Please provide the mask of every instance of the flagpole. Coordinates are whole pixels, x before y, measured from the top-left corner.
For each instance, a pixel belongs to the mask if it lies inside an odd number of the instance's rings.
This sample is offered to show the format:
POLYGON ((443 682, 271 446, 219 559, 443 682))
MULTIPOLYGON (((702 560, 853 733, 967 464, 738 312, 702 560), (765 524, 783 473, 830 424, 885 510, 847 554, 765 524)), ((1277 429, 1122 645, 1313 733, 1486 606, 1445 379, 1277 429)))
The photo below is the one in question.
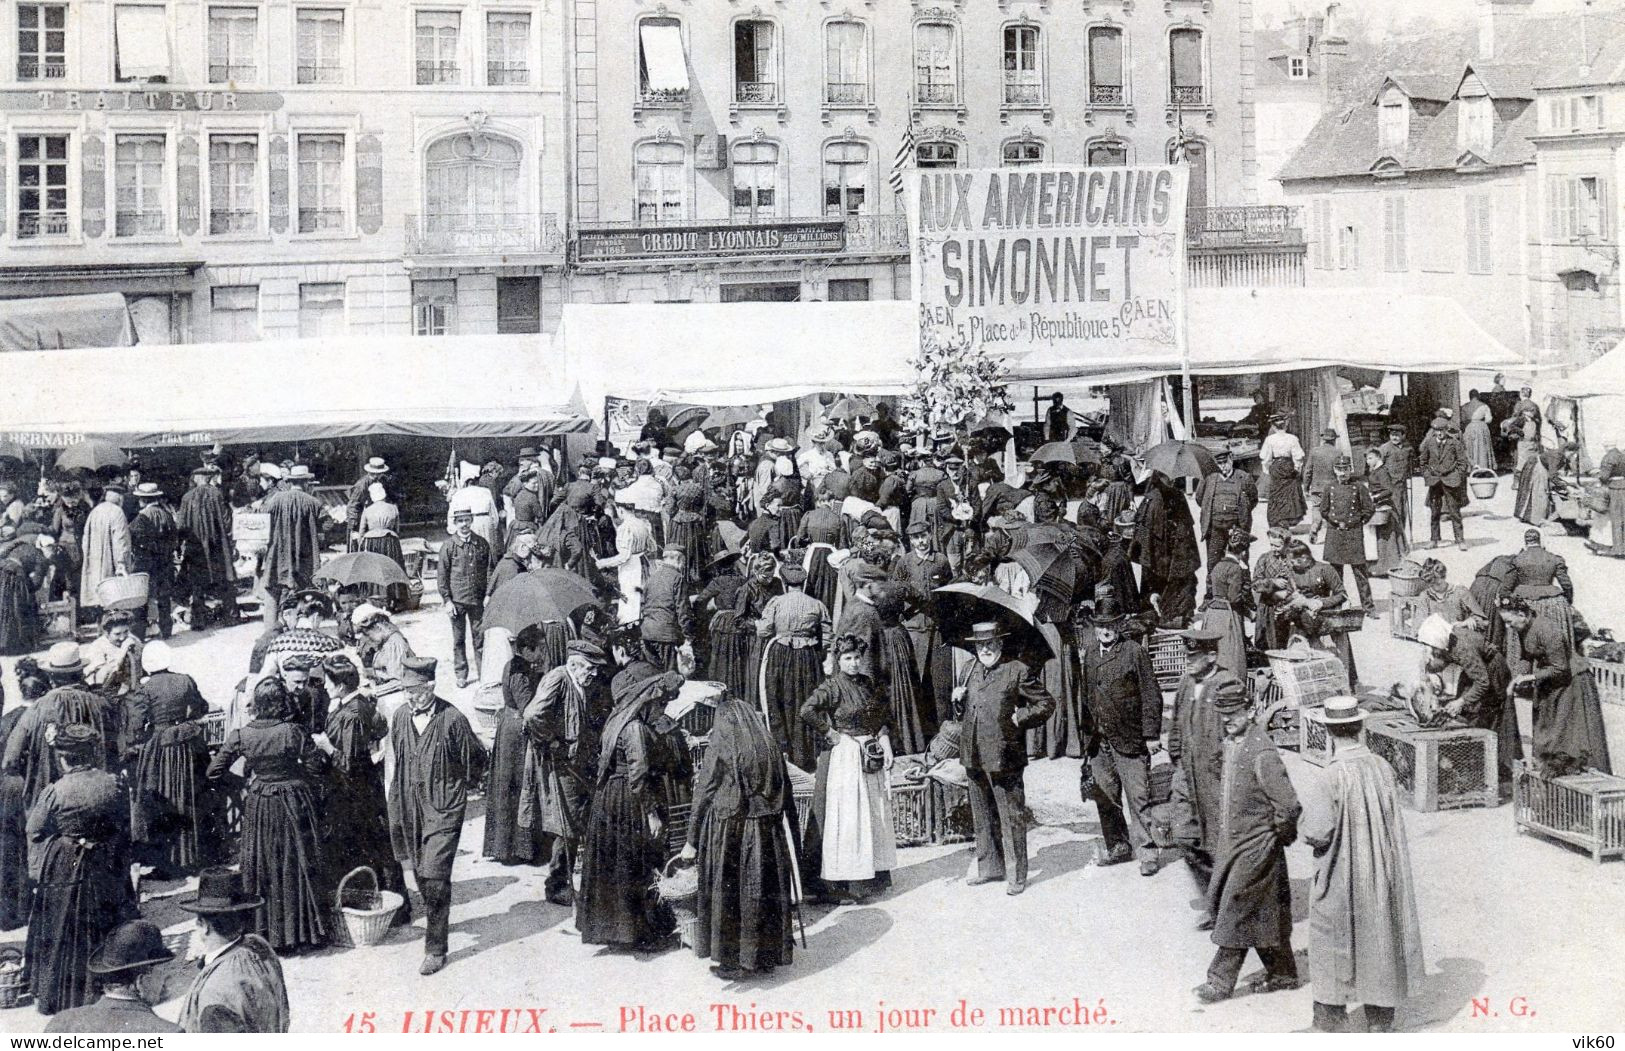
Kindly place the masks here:
POLYGON ((1182 118, 1182 104, 1176 94, 1175 101, 1177 135, 1175 153, 1187 172, 1185 219, 1182 229, 1176 230, 1176 289, 1180 322, 1176 331, 1177 347, 1181 364, 1181 375, 1184 394, 1184 415, 1188 440, 1196 439, 1195 400, 1194 382, 1192 377, 1188 328, 1187 288, 1189 277, 1187 254, 1188 249, 1190 164, 1182 118))

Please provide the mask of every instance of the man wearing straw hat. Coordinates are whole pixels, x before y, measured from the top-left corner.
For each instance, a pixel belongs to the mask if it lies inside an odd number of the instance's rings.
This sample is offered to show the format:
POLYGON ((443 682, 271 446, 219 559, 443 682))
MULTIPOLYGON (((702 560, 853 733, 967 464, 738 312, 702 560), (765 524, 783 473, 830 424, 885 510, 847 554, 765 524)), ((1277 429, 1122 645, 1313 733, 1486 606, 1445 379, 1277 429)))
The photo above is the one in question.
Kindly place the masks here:
POLYGON ((271 945, 254 931, 254 913, 265 901, 245 889, 242 874, 225 867, 211 867, 200 872, 196 894, 175 904, 198 917, 193 943, 202 954, 201 970, 186 993, 179 1020, 184 1032, 229 1032, 284 1033, 289 1030, 289 1004, 281 964, 271 945))
POLYGON ((183 1029, 153 1013, 151 1005, 162 1000, 163 982, 154 969, 174 959, 174 954, 164 944, 158 928, 148 921, 135 920, 116 927, 89 960, 88 970, 101 987, 101 997, 93 1003, 61 1012, 52 1018, 44 1032, 53 1033, 180 1033, 183 1029))
POLYGON ((1265 978, 1251 983, 1251 992, 1262 993, 1295 989, 1299 982, 1290 939, 1293 924, 1291 894, 1285 850, 1297 837, 1301 806, 1279 755, 1263 726, 1254 717, 1254 708, 1239 680, 1221 682, 1210 701, 1222 721, 1225 734, 1213 876, 1208 886, 1207 906, 1214 919, 1212 939, 1218 948, 1208 970, 1206 982, 1194 990, 1198 1000, 1208 1004, 1229 998, 1249 949, 1254 949, 1266 967, 1265 978))
POLYGON ((105 579, 130 572, 132 551, 127 517, 123 508, 124 486, 115 482, 107 485, 103 492, 102 502, 89 512, 84 525, 80 591, 81 619, 94 620, 99 616, 101 600, 98 594, 99 586, 105 579))
POLYGON ((172 635, 172 607, 176 555, 178 548, 178 531, 174 517, 166 505, 165 494, 156 483, 144 482, 136 486, 133 494, 139 503, 139 511, 128 523, 131 546, 131 570, 148 575, 148 603, 133 610, 132 634, 139 641, 146 641, 149 609, 155 605, 160 636, 166 640, 172 635))
POLYGON ((369 457, 364 465, 362 475, 351 485, 346 498, 346 523, 349 539, 349 550, 359 550, 361 516, 367 504, 370 485, 384 482, 391 471, 383 457, 369 457))
POLYGON ((1337 1033, 1350 1028, 1349 1003, 1364 1004, 1364 1031, 1391 1032, 1396 1006, 1419 993, 1425 972, 1408 846, 1393 767, 1366 747, 1363 738, 1365 714, 1353 696, 1334 696, 1326 700, 1323 713, 1332 753, 1323 778, 1313 782, 1301 831, 1314 852, 1317 864, 1309 903, 1309 969, 1314 992, 1314 1030, 1337 1033))
POLYGON ((976 846, 977 875, 966 882, 975 885, 1006 879, 1008 895, 1019 895, 1025 890, 1028 870, 1024 784, 1027 730, 1047 721, 1057 703, 1030 666, 1005 655, 1006 632, 995 622, 974 623, 965 643, 974 648, 975 662, 970 666, 965 684, 954 691, 954 699, 964 704, 960 758, 967 772, 976 846))

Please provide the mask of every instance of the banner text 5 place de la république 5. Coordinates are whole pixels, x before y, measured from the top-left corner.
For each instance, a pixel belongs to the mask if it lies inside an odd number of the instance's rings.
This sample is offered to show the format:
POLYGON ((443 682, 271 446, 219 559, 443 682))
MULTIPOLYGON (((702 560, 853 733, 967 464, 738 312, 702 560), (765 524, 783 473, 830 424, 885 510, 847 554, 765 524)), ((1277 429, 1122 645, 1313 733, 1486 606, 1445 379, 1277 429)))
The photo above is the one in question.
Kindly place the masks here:
POLYGON ((1020 359, 1032 352, 1100 364, 1174 358, 1183 321, 1184 244, 1188 169, 1184 165, 1091 168, 1043 167, 919 170, 908 173, 909 205, 917 301, 921 312, 922 336, 944 343, 968 342, 998 356, 1020 359))

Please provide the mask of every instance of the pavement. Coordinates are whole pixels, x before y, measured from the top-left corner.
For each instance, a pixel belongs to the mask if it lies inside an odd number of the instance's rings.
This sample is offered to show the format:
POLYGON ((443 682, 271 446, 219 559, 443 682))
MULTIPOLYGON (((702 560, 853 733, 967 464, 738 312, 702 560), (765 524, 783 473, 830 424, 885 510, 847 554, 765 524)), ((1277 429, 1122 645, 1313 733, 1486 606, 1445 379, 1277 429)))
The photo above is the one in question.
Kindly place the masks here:
MULTIPOLYGON (((422 920, 371 948, 327 950, 284 960, 295 1031, 590 1031, 751 1030, 976 1031, 1009 1029, 1232 1032, 1303 1032, 1311 1021, 1311 989, 1242 996, 1204 1007, 1193 996, 1214 950, 1208 935, 1196 930, 1199 890, 1181 862, 1143 878, 1135 865, 1091 867, 1102 846, 1094 808, 1078 801, 1076 759, 1029 766, 1031 879, 1025 895, 1008 898, 1000 885, 968 886, 969 845, 903 848, 891 892, 866 905, 806 910, 806 948, 797 947, 794 965, 761 980, 725 983, 689 952, 617 953, 581 945, 570 911, 543 900, 541 870, 480 859, 483 803, 471 807, 456 871, 449 965, 436 976, 420 978, 422 920)), ((1608 1031, 1621 1028, 1619 944, 1625 943, 1625 861, 1597 864, 1570 847, 1515 831, 1511 804, 1494 808, 1405 815, 1428 973, 1418 997, 1398 1010, 1399 1029, 1460 1032, 1608 1031)), ((177 667, 194 675, 212 704, 223 705, 244 673, 257 625, 174 638, 177 667)), ((1625 563, 1595 556, 1551 525, 1547 545, 1568 559, 1579 606, 1596 627, 1625 624, 1625 563)), ((1506 479, 1494 501, 1474 505, 1466 521, 1470 551, 1432 551, 1462 584, 1492 555, 1518 547, 1524 525, 1511 518, 1506 479)), ((1362 676, 1379 688, 1412 675, 1422 655, 1418 645, 1389 638, 1385 621, 1370 621, 1353 639, 1362 676)), ((430 596, 424 610, 400 618, 417 651, 441 657, 441 693, 468 710, 472 691, 456 689, 449 662, 449 624, 430 596)), ((1288 851, 1301 970, 1307 950, 1306 901, 1314 863, 1301 843, 1288 851)), ((159 885, 143 912, 165 929, 190 918, 170 902, 181 888, 159 885)), ((37 1032, 47 1020, 27 1008, 0 1012, 0 1032, 37 1032)), ((191 971, 171 964, 163 1013, 174 1018, 191 971)), ((1287 751, 1287 768, 1302 794, 1321 772, 1287 751)), ((1608 710, 1615 755, 1625 760, 1625 707, 1608 710)), ((1387 610, 1387 583, 1374 581, 1379 609, 1387 610)), ((0 947, 22 941, 18 931, 0 936, 0 947)), ((1262 970, 1250 956, 1242 981, 1262 970)), ((7 695, 16 696, 7 660, 7 695)))

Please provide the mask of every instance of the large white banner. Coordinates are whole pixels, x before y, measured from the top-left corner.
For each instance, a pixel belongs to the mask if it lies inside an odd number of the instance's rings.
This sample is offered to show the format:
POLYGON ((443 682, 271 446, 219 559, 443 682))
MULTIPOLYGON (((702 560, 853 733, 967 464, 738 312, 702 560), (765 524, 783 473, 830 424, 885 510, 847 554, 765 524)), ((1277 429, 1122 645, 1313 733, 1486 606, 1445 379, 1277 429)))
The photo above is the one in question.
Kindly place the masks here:
POLYGON ((917 170, 909 173, 909 213, 914 250, 915 291, 921 314, 922 340, 970 344, 1016 362, 1029 352, 1047 348, 1044 359, 1077 357, 1082 369, 1143 359, 1166 362, 1182 353, 1185 218, 1188 170, 1183 165, 1092 168, 1031 167, 975 170, 917 170))

